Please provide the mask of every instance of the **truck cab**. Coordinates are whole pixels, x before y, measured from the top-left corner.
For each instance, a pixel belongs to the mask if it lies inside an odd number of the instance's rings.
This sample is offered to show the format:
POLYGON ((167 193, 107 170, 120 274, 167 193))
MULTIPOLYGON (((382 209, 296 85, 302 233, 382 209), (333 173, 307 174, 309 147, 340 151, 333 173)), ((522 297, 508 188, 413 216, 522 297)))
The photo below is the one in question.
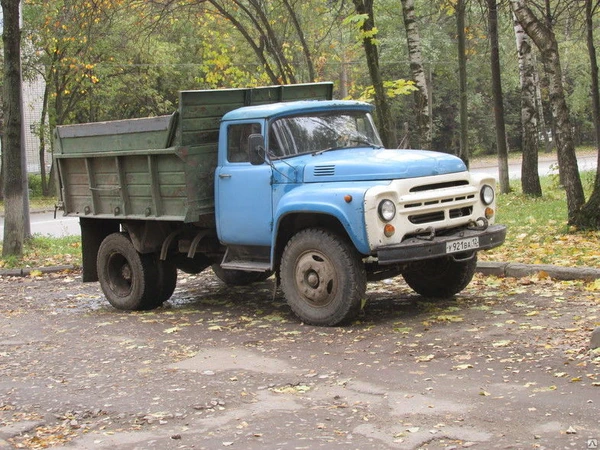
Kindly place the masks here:
MULTIPOLYGON (((221 123, 218 164, 215 175, 215 195, 218 238, 228 251, 221 265, 225 269, 248 271, 275 271, 285 259, 286 248, 291 239, 301 231, 321 237, 324 232, 333 240, 345 241, 352 248, 353 258, 360 260, 368 280, 403 273, 414 290, 429 296, 450 296, 463 289, 473 276, 477 251, 493 248, 505 240, 505 226, 495 225, 495 180, 491 177, 476 177, 470 174, 462 160, 454 156, 431 151, 384 149, 373 122, 371 105, 353 101, 301 101, 241 108, 226 114, 221 123), (425 276, 428 270, 435 274, 437 281, 425 276), (444 278, 442 266, 450 268, 444 278)), ((333 274, 343 271, 332 262, 327 263, 319 248, 314 255, 304 255, 304 263, 295 261, 290 282, 281 281, 287 298, 297 296, 309 304, 315 302, 324 283, 332 289, 340 283, 333 274)))

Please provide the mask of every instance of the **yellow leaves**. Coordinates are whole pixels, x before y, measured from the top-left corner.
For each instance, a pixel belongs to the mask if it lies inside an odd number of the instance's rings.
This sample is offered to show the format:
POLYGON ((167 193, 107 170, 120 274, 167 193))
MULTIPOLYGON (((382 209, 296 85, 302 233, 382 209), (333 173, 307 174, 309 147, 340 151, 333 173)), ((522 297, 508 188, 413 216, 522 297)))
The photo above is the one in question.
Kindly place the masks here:
POLYGON ((427 354, 429 355, 424 355, 418 356, 415 358, 416 362, 428 362, 434 359, 435 356, 432 354, 427 354))
POLYGON ((272 388, 272 391, 279 394, 291 394, 296 395, 303 394, 310 391, 311 387, 303 384, 296 385, 288 385, 277 387, 272 388))
POLYGON ((435 316, 435 320, 441 322, 462 322, 463 318, 459 316, 455 315, 440 315, 436 317, 435 316))
POLYGON ((595 292, 596 292, 600 291, 600 279, 596 279, 595 281, 588 284, 585 288, 586 291, 595 292))

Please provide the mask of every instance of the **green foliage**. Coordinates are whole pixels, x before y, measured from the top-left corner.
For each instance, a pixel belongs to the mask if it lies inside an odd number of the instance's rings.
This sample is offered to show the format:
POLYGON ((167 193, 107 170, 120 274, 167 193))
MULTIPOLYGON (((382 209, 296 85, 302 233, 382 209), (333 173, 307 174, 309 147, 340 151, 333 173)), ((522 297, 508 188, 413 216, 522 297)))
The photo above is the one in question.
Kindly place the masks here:
POLYGON ((376 38, 379 32, 376 26, 369 30, 364 29, 365 24, 369 18, 369 14, 353 14, 344 19, 343 24, 346 25, 350 25, 358 31, 357 35, 357 39, 360 41, 370 39, 373 44, 379 45, 379 42, 376 38))
POLYGON ((30 197, 42 197, 42 184, 41 175, 37 174, 28 174, 28 184, 30 197))
MULTIPOLYGON (((417 89, 414 82, 409 80, 409 81, 401 79, 393 81, 388 81, 384 82, 384 87, 386 91, 386 95, 391 99, 395 98, 399 96, 408 95, 413 92, 417 89)), ((374 99, 375 93, 373 86, 367 86, 362 93, 359 98, 359 100, 366 101, 371 101, 374 99)))

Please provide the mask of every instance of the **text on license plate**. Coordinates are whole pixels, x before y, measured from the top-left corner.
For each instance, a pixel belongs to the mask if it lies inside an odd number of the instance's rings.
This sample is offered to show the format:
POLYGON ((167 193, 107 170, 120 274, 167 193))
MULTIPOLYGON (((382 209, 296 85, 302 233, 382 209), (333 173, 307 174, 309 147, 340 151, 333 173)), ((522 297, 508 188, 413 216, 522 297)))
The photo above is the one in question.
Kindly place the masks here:
POLYGON ((462 252, 471 250, 479 248, 479 237, 473 237, 471 238, 464 239, 448 242, 446 244, 446 253, 451 253, 462 252))

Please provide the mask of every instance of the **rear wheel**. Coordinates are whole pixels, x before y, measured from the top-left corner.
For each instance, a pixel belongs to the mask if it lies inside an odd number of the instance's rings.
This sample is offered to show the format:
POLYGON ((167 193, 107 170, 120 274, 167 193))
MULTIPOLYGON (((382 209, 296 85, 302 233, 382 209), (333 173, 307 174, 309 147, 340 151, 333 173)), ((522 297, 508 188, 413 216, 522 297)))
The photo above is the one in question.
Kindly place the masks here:
POLYGON ((469 284, 473 277, 476 269, 477 258, 476 254, 470 259, 457 261, 450 257, 439 258, 413 264, 410 269, 404 271, 403 276, 408 285, 416 292, 421 295, 426 297, 441 298, 448 298, 463 290, 469 284))
POLYGON ((138 310, 151 309, 157 306, 157 289, 158 271, 154 255, 145 255, 137 252, 128 236, 122 233, 113 233, 106 237, 101 244, 97 256, 98 275, 101 288, 110 304, 114 307, 121 310, 138 310))
POLYGON ((306 229, 292 237, 283 252, 280 275, 282 289, 289 305, 296 315, 305 323, 323 326, 334 326, 353 319, 359 312, 366 289, 366 274, 360 256, 349 242, 337 235, 322 229, 306 229))

